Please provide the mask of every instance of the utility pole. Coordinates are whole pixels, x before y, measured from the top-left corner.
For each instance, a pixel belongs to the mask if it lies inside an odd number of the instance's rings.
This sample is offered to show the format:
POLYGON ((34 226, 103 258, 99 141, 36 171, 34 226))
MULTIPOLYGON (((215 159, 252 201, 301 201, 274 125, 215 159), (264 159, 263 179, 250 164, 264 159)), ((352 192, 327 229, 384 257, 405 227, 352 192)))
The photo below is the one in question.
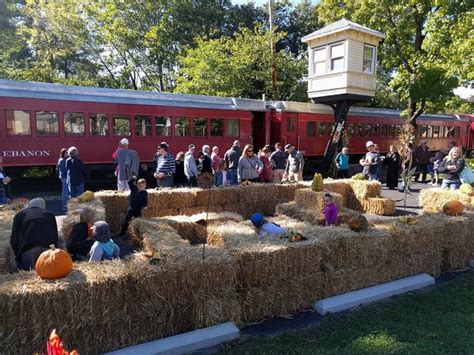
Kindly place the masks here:
MULTIPOLYGON (((276 50, 274 41, 272 36, 271 42, 271 46, 272 66, 272 90, 275 95, 277 92, 277 76, 276 55, 276 50)), ((269 0, 268 4, 269 8, 269 28, 272 35, 273 37, 273 27, 274 29, 273 20, 273 0, 269 0)))

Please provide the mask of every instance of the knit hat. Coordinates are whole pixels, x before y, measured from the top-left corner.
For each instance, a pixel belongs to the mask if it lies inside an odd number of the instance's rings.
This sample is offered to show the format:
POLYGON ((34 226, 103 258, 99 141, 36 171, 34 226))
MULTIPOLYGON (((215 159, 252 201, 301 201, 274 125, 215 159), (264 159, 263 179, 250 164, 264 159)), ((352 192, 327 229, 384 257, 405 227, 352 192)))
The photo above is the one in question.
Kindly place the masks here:
POLYGON ((262 214, 258 213, 253 213, 250 218, 251 222, 253 223, 255 227, 259 227, 263 224, 264 220, 264 216, 262 214))
POLYGON ((111 236, 109 228, 108 223, 104 221, 98 221, 94 223, 93 227, 91 227, 91 229, 93 233, 93 238, 98 241, 106 243, 110 240, 111 236))

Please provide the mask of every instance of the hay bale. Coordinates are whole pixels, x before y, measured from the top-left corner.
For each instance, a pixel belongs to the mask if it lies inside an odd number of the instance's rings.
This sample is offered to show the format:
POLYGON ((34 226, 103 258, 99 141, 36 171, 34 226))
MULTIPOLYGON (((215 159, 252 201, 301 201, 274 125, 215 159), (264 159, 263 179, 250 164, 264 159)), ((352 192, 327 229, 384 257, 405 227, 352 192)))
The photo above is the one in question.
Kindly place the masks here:
POLYGON ((124 221, 126 212, 128 207, 128 193, 117 191, 106 190, 104 191, 100 191, 95 193, 95 198, 99 199, 104 204, 105 208, 105 219, 109 225, 109 227, 112 233, 116 233, 119 232, 124 221))
POLYGON ((473 201, 471 196, 462 193, 457 190, 448 190, 437 188, 431 188, 429 189, 422 189, 419 196, 419 203, 422 208, 424 212, 432 213, 441 212, 444 204, 450 200, 457 200, 463 203, 466 208, 471 208, 474 206, 473 201))
POLYGON ((63 220, 61 229, 62 235, 66 242, 72 231, 73 225, 80 221, 80 214, 81 210, 85 207, 89 207, 94 211, 95 215, 95 221, 106 220, 105 206, 103 202, 99 200, 92 200, 85 202, 81 202, 77 199, 71 199, 68 203, 68 209, 67 216, 63 220))
MULTIPOLYGON (((323 212, 324 206, 325 206, 324 199, 325 192, 319 192, 313 191, 309 189, 300 189, 295 192, 295 200, 296 204, 306 209, 314 211, 319 214, 323 212)), ((341 195, 336 193, 332 193, 335 202, 339 209, 343 207, 343 199, 341 195)))
POLYGON ((362 205, 365 212, 374 214, 379 215, 391 216, 395 215, 396 207, 395 203, 392 199, 386 198, 371 197, 364 200, 362 205))
POLYGON ((324 189, 333 192, 340 193, 343 197, 343 201, 344 207, 356 210, 359 210, 363 209, 363 203, 366 199, 374 197, 380 197, 381 193, 381 183, 376 181, 367 181, 347 179, 342 179, 338 180, 324 180, 324 189))
POLYGON ((290 202, 286 203, 281 203, 276 206, 276 216, 283 215, 305 222, 313 224, 318 225, 324 224, 324 217, 320 214, 316 213, 312 210, 309 210, 298 205, 294 202, 290 202))

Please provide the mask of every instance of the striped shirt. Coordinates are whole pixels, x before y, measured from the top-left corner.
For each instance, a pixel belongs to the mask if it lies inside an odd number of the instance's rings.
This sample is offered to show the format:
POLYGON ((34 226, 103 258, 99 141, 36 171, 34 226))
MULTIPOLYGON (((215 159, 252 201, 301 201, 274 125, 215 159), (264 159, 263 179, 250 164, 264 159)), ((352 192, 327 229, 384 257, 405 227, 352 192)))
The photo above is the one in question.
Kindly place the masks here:
POLYGON ((166 175, 171 176, 175 173, 176 169, 176 164, 174 159, 170 153, 167 153, 164 157, 160 155, 157 160, 157 164, 156 173, 163 173, 166 175))

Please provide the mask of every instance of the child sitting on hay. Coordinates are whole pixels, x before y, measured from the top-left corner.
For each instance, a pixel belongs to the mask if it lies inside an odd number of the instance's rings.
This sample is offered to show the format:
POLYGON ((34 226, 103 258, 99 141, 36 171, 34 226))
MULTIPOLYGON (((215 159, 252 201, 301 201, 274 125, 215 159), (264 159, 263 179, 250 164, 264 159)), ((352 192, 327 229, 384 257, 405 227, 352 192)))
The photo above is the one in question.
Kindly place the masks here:
POLYGON ((329 193, 325 193, 324 198, 325 208, 324 206, 323 213, 325 218, 326 224, 326 226, 336 225, 338 220, 338 209, 336 204, 334 201, 334 197, 329 193))
POLYGON ((95 241, 90 250, 90 257, 89 262, 99 262, 105 260, 111 260, 119 257, 120 253, 120 248, 113 242, 107 222, 103 221, 99 221, 94 223, 92 230, 93 238, 95 241))
POLYGON ((274 223, 265 220, 263 215, 259 213, 253 213, 250 219, 254 226, 256 227, 260 237, 278 235, 287 234, 286 228, 281 227, 274 223))
POLYGON ((71 255, 74 260, 84 260, 87 256, 94 242, 91 238, 92 236, 92 228, 95 215, 94 211, 88 207, 84 207, 80 212, 80 221, 72 226, 72 230, 66 241, 67 250, 71 255))
POLYGON ((148 199, 146 188, 146 179, 140 179, 136 183, 137 177, 133 176, 131 180, 128 183, 130 190, 129 201, 129 205, 125 219, 125 221, 121 229, 120 236, 125 236, 130 222, 132 218, 137 218, 141 217, 142 210, 147 207, 148 199))

